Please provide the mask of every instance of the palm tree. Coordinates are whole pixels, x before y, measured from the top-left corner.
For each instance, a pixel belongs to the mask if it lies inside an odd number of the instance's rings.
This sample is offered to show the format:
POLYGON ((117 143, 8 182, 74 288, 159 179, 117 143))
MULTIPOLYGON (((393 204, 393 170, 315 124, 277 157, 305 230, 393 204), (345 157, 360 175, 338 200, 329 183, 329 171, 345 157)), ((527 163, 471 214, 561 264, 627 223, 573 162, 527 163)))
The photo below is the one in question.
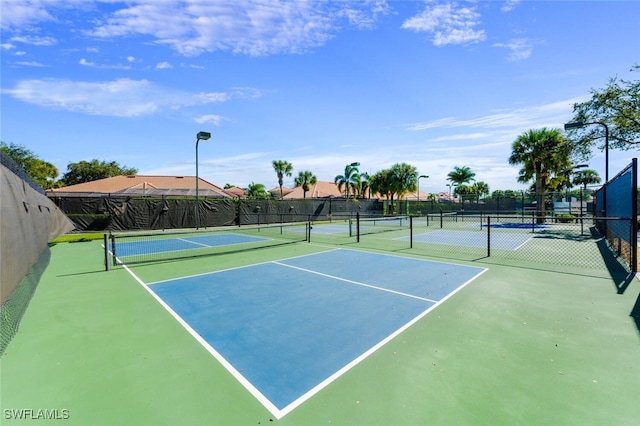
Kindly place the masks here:
MULTIPOLYGON (((464 184, 460 184, 455 187, 454 194, 457 194, 459 197, 463 207, 464 209, 465 196, 467 195, 471 195, 475 193, 475 189, 474 186, 466 185, 464 184)), ((467 199, 469 198, 468 196, 467 199)))
POLYGON ((465 166, 462 167, 456 166, 453 168, 455 169, 448 173, 447 180, 451 181, 459 186, 460 185, 466 184, 473 180, 474 180, 475 174, 469 167, 465 166))
POLYGON ((489 194, 489 188, 488 184, 482 181, 477 181, 479 182, 475 182, 472 186, 474 194, 477 196, 477 200, 489 194))
POLYGON ((256 199, 264 199, 269 198, 269 194, 266 190, 265 186, 263 184, 251 182, 248 186, 246 192, 246 197, 256 199))
POLYGON ((601 179, 598 173, 594 170, 588 169, 584 169, 586 170, 581 170, 575 173, 572 181, 573 185, 582 185, 583 189, 582 194, 586 195, 586 191, 587 185, 600 183, 601 179))
POLYGON ((303 191, 303 198, 307 199, 306 198, 306 193, 310 190, 309 186, 317 184, 317 178, 312 172, 308 171, 301 171, 295 179, 294 181, 295 187, 302 187, 303 191))
POLYGON ((401 199, 406 193, 416 191, 418 179, 418 173, 416 167, 410 165, 406 163, 396 163, 391 168, 394 178, 394 186, 398 199, 401 199))
POLYGON ((532 129, 520 135, 512 144, 512 153, 508 160, 511 165, 521 164, 518 181, 524 183, 535 180, 535 187, 538 223, 543 223, 545 214, 545 193, 554 175, 570 168, 571 163, 570 159, 573 149, 571 145, 559 129, 551 129, 544 128, 537 130, 532 129))
POLYGON ((283 199, 283 183, 284 175, 288 177, 292 176, 293 167, 291 163, 281 160, 274 160, 272 163, 274 169, 277 175, 280 189, 280 199, 283 199))
POLYGON ((392 195, 391 186, 391 170, 383 170, 376 173, 369 178, 369 188, 371 193, 375 194, 379 194, 384 196, 388 201, 392 195))
POLYGON ((345 166, 344 175, 337 175, 334 179, 334 181, 338 186, 339 191, 342 191, 342 187, 345 186, 345 197, 348 198, 349 196, 349 188, 352 187, 354 188, 354 192, 360 178, 358 167, 359 163, 352 163, 345 166))
MULTIPOLYGON (((362 172, 364 173, 360 173, 357 186, 357 195, 363 198, 365 198, 365 197, 370 186, 370 175, 366 172, 362 172)), ((371 194, 369 190, 369 199, 371 194)))

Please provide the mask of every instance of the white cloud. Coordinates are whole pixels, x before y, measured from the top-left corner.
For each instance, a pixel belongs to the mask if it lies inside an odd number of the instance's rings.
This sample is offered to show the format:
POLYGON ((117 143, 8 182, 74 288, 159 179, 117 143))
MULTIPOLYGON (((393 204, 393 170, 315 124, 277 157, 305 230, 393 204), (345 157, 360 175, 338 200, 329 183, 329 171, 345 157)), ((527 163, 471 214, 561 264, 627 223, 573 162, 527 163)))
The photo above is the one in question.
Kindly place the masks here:
POLYGON ((508 12, 513 10, 520 2, 520 0, 507 0, 503 6, 502 5, 501 9, 503 12, 508 12))
POLYGON ((124 78, 116 80, 103 82, 95 82, 73 81, 56 79, 34 80, 25 80, 18 82, 15 88, 2 90, 2 92, 22 101, 48 108, 64 109, 68 111, 94 115, 101 115, 123 117, 132 117, 153 114, 165 108, 178 109, 182 107, 220 102, 230 99, 233 95, 226 93, 190 93, 175 91, 158 86, 146 80, 133 80, 124 78))
POLYGON ((21 62, 16 62, 15 64, 17 65, 35 67, 44 67, 45 65, 41 63, 34 61, 23 61, 21 62))
POLYGON ((23 1, 7 0, 0 1, 0 9, 3 11, 0 14, 0 27, 4 30, 12 28, 20 28, 38 22, 54 20, 54 18, 46 11, 43 3, 39 1, 21 0, 23 1))
POLYGON ((156 69, 169 69, 173 67, 170 63, 166 62, 161 62, 156 64, 156 69))
POLYGON ((463 120, 450 117, 433 120, 427 122, 419 123, 409 126, 406 130, 415 131, 444 128, 468 127, 477 128, 522 128, 526 130, 530 128, 559 126, 562 122, 558 117, 569 116, 575 103, 583 102, 586 97, 580 97, 559 101, 548 104, 519 108, 515 108, 476 118, 463 120))
POLYGON ((219 126, 223 119, 223 117, 219 115, 209 114, 205 115, 203 115, 195 118, 194 121, 201 124, 207 124, 205 123, 216 125, 214 126, 219 126))
POLYGON ((471 44, 486 40, 486 34, 484 30, 474 28, 480 24, 480 14, 472 7, 461 7, 454 3, 447 3, 445 4, 437 4, 433 6, 428 6, 419 14, 406 20, 400 27, 417 32, 423 32, 432 33, 433 37, 432 41, 435 46, 442 46, 450 44, 471 44))
POLYGON ((494 43, 492 47, 506 48, 511 52, 508 58, 511 61, 516 61, 523 60, 529 58, 532 52, 533 48, 533 43, 526 39, 520 39, 513 39, 506 43, 494 43))
POLYGON ((299 2, 237 0, 233 2, 222 0, 175 2, 148 1, 139 1, 128 7, 117 10, 101 22, 90 34, 102 38, 124 37, 139 34, 150 35, 157 44, 166 45, 186 56, 194 56, 207 52, 222 50, 256 56, 280 53, 299 53, 324 44, 339 30, 342 20, 358 28, 372 28, 379 16, 388 13, 388 6, 385 0, 350 2, 328 2, 319 0, 299 2))
POLYGON ((130 69, 131 67, 127 65, 118 64, 112 65, 97 64, 89 61, 84 58, 81 58, 79 62, 80 65, 101 69, 130 69))
POLYGON ((38 46, 51 46, 57 44, 57 40, 52 37, 28 36, 16 36, 10 38, 10 42, 26 44, 38 46))

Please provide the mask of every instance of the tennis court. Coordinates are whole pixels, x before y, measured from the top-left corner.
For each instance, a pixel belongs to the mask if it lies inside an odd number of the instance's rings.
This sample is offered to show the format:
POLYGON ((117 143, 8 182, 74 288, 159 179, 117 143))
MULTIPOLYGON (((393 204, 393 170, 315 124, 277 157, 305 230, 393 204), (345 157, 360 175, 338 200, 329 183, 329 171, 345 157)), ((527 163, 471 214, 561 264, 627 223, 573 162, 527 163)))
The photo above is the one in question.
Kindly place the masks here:
POLYGON ((480 268, 340 249, 205 274, 149 283, 148 287, 163 303, 191 334, 200 339, 209 352, 222 362, 241 383, 278 418, 289 412, 445 300, 484 271, 480 268), (397 271, 392 279, 379 271, 397 271))
MULTIPOLYGON (((267 424, 297 425, 548 424, 635 424, 640 416, 637 394, 640 377, 640 297, 636 279, 606 262, 585 261, 580 268, 550 262, 577 254, 602 257, 601 240, 582 233, 581 224, 554 226, 544 230, 496 229, 491 238, 501 234, 531 237, 519 250, 505 249, 488 258, 481 248, 464 247, 470 236, 448 237, 461 248, 439 244, 399 241, 408 234, 406 227, 363 236, 361 242, 347 235, 345 223, 313 224, 312 239, 305 238, 305 225, 187 232, 180 237, 209 247, 182 250, 177 243, 144 242, 133 251, 152 252, 141 257, 125 256, 109 272, 104 271, 105 250, 100 241, 53 245, 51 260, 18 331, 1 359, 2 424, 29 424, 41 408, 67 419, 33 422, 80 425, 267 424), (527 254, 505 260, 502 252, 527 254), (341 232, 320 232, 325 227, 341 232)), ((441 231, 476 233, 464 219, 441 231)), ((416 235, 439 232, 437 223, 415 225, 416 235)), ((133 237, 116 240, 116 252, 125 253, 133 237)), ((144 237, 147 241, 175 238, 175 231, 144 237)))

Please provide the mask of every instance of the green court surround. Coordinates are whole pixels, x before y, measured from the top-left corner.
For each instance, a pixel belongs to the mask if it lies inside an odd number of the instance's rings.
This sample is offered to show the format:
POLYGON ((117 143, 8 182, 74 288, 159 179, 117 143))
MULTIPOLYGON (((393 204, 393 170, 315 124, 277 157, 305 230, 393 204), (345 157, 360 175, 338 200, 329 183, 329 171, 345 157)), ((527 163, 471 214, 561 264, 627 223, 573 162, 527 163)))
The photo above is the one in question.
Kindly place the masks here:
MULTIPOLYGON (((121 267, 105 273, 99 242, 57 244, 52 249, 52 258, 17 333, 0 360, 0 424, 127 425, 413 425, 518 425, 636 425, 640 416, 640 321, 639 282, 634 279, 620 295, 614 281, 604 272, 562 273, 479 261, 465 263, 490 269, 402 334, 280 420, 275 419, 121 267), (26 410, 68 411, 68 419, 22 420, 7 418, 26 410)), ((322 244, 305 243, 255 252, 137 266, 134 271, 146 282, 243 265, 323 250, 322 244)))

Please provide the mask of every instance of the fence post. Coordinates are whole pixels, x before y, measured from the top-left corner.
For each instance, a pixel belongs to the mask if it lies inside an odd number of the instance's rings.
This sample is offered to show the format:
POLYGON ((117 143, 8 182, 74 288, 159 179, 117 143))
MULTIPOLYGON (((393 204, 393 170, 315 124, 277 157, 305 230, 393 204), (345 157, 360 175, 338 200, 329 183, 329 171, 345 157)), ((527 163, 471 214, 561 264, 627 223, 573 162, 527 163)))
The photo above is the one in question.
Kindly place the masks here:
POLYGON ((104 253, 105 271, 109 271, 110 267, 110 265, 108 253, 109 253, 108 246, 108 235, 105 233, 103 236, 104 253))
POLYGON ((491 240, 490 236, 491 232, 490 233, 491 225, 491 217, 489 216, 487 216, 487 257, 490 257, 491 247, 491 240))
POLYGON ((115 267, 117 264, 117 258, 116 249, 115 238, 112 234, 111 236, 111 243, 112 251, 111 249, 112 254, 113 264, 115 267))
POLYGON ((413 216, 409 216, 410 234, 410 248, 413 248, 413 216))

